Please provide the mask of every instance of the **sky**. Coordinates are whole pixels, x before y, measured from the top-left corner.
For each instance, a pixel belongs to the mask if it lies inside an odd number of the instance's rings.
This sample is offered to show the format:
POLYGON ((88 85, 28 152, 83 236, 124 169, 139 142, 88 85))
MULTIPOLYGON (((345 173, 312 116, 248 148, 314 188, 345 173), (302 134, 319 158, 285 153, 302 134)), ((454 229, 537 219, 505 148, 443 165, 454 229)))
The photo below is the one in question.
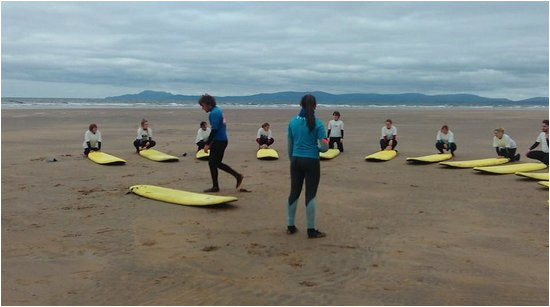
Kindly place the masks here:
POLYGON ((207 92, 216 96, 239 95, 283 91, 324 91, 332 93, 414 93, 435 94, 470 93, 490 97, 517 99, 548 95, 549 73, 549 2, 256 2, 1 2, 1 65, 2 97, 43 97, 100 98, 138 92, 148 89, 195 95, 207 92))

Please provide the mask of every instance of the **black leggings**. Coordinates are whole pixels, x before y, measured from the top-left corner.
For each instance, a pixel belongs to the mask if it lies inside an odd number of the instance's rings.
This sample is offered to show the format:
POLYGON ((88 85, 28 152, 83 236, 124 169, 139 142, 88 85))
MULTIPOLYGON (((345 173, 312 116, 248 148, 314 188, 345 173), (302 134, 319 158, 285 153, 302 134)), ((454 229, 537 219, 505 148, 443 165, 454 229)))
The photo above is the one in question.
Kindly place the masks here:
POLYGON ((297 202, 302 190, 302 187, 305 179, 305 197, 306 211, 307 229, 315 229, 316 203, 315 199, 320 179, 320 160, 315 158, 293 157, 292 156, 290 165, 291 185, 291 189, 288 201, 288 226, 295 226, 295 215, 297 207, 297 202))
POLYGON ((206 144, 203 140, 200 141, 196 143, 197 147, 198 145, 197 152, 203 149, 204 149, 204 148, 206 144))
POLYGON ((97 151, 100 149, 93 147, 95 148, 88 148, 90 147, 84 149, 84 155, 87 156, 88 156, 88 154, 92 151, 97 151))
POLYGON ((228 144, 228 141, 213 141, 210 146, 209 165, 211 175, 214 188, 219 188, 218 179, 218 168, 232 175, 238 180, 241 176, 241 175, 230 167, 222 162, 224 155, 225 150, 228 144))
POLYGON ((145 148, 148 149, 154 147, 156 144, 156 142, 152 140, 144 140, 136 139, 133 144, 137 151, 139 151, 139 148, 144 146, 146 142, 149 142, 149 145, 145 148))
POLYGON ((520 157, 520 156, 518 153, 516 156, 516 148, 500 148, 496 147, 496 151, 499 156, 502 156, 510 159, 510 161, 518 161, 520 157))
POLYGON ((273 138, 269 138, 269 139, 265 136, 261 136, 261 137, 257 139, 257 143, 261 146, 261 145, 265 145, 269 146, 273 144, 274 143, 274 139, 273 138))
POLYGON ((303 184, 305 179, 306 191, 306 205, 316 196, 318 185, 320 181, 320 160, 315 158, 293 157, 291 160, 290 170, 291 180, 291 191, 289 197, 289 203, 295 202, 299 197, 301 193, 303 184))
MULTIPOLYGON (((389 143, 389 140, 384 139, 380 139, 380 145, 382 150, 385 150, 389 143)), ((392 140, 392 145, 391 149, 394 150, 397 144, 397 140, 393 139, 392 140)))
MULTIPOLYGON (((440 142, 437 142, 435 145, 437 149, 438 149, 440 153, 443 153, 444 151, 444 143, 440 142)), ((455 143, 450 143, 449 145, 448 143, 448 148, 452 154, 456 151, 457 147, 455 143)))
POLYGON ((527 157, 529 158, 538 160, 547 165, 549 164, 549 154, 542 151, 530 151, 527 153, 527 157))
POLYGON ((336 143, 338 148, 340 152, 342 152, 344 151, 343 144, 341 141, 342 138, 340 137, 330 137, 329 140, 329 148, 332 149, 334 148, 334 143, 336 143))

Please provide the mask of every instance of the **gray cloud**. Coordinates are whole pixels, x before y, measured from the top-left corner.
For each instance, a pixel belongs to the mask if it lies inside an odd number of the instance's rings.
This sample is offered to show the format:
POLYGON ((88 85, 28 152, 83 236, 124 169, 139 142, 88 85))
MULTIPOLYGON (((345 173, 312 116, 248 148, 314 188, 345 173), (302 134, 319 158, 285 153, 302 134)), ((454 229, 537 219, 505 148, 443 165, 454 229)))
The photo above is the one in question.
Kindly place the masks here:
POLYGON ((217 95, 235 95, 288 90, 322 90, 335 93, 364 92, 393 93, 420 92, 429 94, 467 92, 493 97, 523 98, 548 95, 548 2, 542 2, 295 2, 26 2, 2 2, 2 96, 65 97, 101 97, 150 89, 192 94, 207 92, 217 95))

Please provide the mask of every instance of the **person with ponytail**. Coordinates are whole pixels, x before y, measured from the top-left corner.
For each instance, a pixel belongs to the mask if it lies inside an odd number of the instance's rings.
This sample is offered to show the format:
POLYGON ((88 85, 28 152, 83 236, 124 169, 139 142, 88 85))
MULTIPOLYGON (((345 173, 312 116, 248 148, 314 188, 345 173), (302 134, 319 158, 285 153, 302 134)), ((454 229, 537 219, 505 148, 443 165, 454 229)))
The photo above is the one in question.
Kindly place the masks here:
POLYGON ((313 95, 309 94, 302 97, 300 104, 302 108, 298 116, 294 117, 290 122, 288 126, 288 153, 290 161, 290 165, 291 187, 287 205, 287 233, 292 234, 296 233, 295 218, 298 200, 301 193, 303 184, 305 179, 305 197, 307 228, 307 233, 309 238, 318 238, 323 237, 326 235, 315 228, 316 208, 316 194, 320 179, 320 167, 319 152, 326 152, 328 149, 328 142, 326 132, 323 123, 315 117, 316 100, 313 95))
POLYGON ((207 154, 210 150, 209 161, 209 165, 213 186, 209 189, 203 191, 206 192, 219 192, 218 175, 218 168, 234 176, 236 180, 236 188, 239 189, 245 177, 222 162, 225 150, 228 144, 228 139, 226 131, 226 123, 221 109, 216 106, 215 98, 207 94, 203 94, 200 98, 198 102, 202 109, 209 114, 209 118, 211 130, 203 148, 203 149, 207 154))

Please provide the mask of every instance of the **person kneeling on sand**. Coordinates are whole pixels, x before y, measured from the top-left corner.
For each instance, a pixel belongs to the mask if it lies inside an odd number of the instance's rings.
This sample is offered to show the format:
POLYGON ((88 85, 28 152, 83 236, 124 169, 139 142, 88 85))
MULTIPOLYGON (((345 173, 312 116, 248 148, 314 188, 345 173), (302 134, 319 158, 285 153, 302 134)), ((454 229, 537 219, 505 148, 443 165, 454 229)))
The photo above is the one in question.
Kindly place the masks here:
POLYGON ((341 114, 336 110, 333 114, 333 119, 329 122, 327 130, 327 134, 329 139, 329 149, 334 149, 334 143, 336 143, 338 148, 340 152, 344 151, 343 143, 344 135, 344 121, 340 120, 341 114))
POLYGON ((152 128, 149 127, 149 122, 145 119, 146 118, 142 119, 141 124, 137 131, 137 135, 135 140, 133 144, 136 149, 137 154, 138 152, 144 149, 148 149, 155 146, 156 142, 152 140, 152 128))
POLYGON ((326 235, 315 228, 316 208, 316 195, 320 179, 320 162, 319 152, 326 152, 328 149, 328 142, 323 123, 315 116, 314 112, 316 108, 316 98, 312 95, 308 94, 303 97, 300 104, 302 108, 298 116, 294 117, 290 122, 288 128, 288 153, 290 160, 290 166, 291 188, 287 205, 287 234, 294 234, 297 230, 295 223, 295 216, 299 197, 301 193, 303 184, 305 179, 305 196, 307 227, 307 233, 309 238, 318 238, 323 237, 326 235))
POLYGON ((450 131, 447 125, 443 125, 439 131, 437 133, 435 146, 440 153, 443 154, 445 150, 448 154, 449 150, 450 152, 454 157, 454 151, 456 151, 457 147, 454 139, 454 135, 452 131, 450 131))
POLYGON ((517 146, 516 142, 509 136, 504 133, 504 128, 495 128, 494 131, 493 146, 496 150, 498 157, 509 158, 511 162, 520 160, 520 154, 516 154, 517 146))
POLYGON ((101 144, 102 140, 101 138, 101 134, 96 124, 94 123, 93 123, 89 125, 89 129, 85 132, 84 139, 83 147, 84 149, 84 155, 87 156, 92 151, 100 151, 101 149, 101 144))
POLYGON ((548 165, 549 163, 549 145, 548 130, 549 120, 543 120, 542 125, 542 131, 537 138, 535 143, 531 146, 529 151, 525 154, 529 158, 538 160, 548 165), (532 150, 540 145, 541 145, 541 150, 532 150))
POLYGON ((197 152, 203 149, 206 144, 206 142, 211 132, 211 128, 208 128, 207 123, 203 120, 200 124, 200 128, 198 129, 195 142, 198 147, 197 152))
POLYGON ((266 123, 262 124, 261 128, 258 129, 256 141, 259 145, 259 147, 263 149, 267 148, 274 143, 274 139, 272 136, 272 132, 270 129, 270 124, 266 122, 266 123))
POLYGON ((391 149, 394 150, 397 144, 397 127, 394 126, 391 119, 387 119, 385 122, 385 126, 382 127, 381 131, 381 135, 380 144, 381 150, 387 150, 391 149))

